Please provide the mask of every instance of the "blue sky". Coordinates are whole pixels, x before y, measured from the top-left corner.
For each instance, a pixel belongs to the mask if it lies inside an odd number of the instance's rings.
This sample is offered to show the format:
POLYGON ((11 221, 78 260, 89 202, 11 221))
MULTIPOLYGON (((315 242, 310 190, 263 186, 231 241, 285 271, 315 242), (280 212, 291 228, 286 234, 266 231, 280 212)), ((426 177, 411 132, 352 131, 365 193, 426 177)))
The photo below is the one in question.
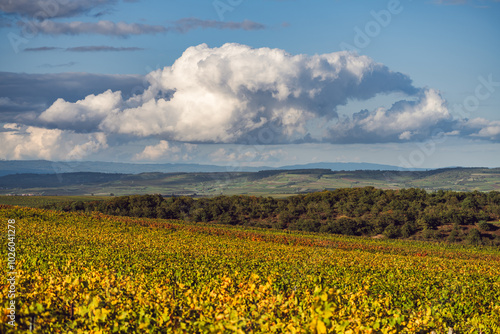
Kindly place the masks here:
POLYGON ((347 1, 253 0, 177 1, 49 0, 45 2, 0 0, 0 88, 0 138, 5 144, 0 150, 0 159, 92 160, 148 162, 181 162, 247 165, 282 165, 323 161, 342 162, 357 161, 430 168, 450 166, 500 166, 500 69, 499 62, 500 2, 487 0, 395 1, 347 1), (338 57, 330 55, 346 49, 358 52, 338 57), (285 58, 278 60, 271 49, 278 49, 285 58), (207 60, 207 68, 203 72, 198 62, 207 60), (245 79, 237 73, 249 73, 245 79))

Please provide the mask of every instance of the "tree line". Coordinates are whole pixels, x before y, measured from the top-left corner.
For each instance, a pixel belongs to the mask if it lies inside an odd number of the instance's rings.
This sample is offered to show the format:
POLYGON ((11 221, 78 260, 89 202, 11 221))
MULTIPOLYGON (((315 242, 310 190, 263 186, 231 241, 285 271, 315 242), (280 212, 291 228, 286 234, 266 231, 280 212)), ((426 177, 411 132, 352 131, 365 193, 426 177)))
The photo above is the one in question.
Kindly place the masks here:
POLYGON ((395 190, 384 190, 371 187, 363 188, 340 189, 293 196, 282 199, 267 197, 243 196, 223 196, 194 199, 190 197, 164 197, 160 195, 143 195, 121 196, 104 201, 56 203, 45 207, 67 211, 97 211, 112 215, 184 220, 190 221, 249 226, 351 235, 373 236, 382 234, 389 238, 408 238, 412 237, 441 239, 446 236, 450 241, 467 240, 472 243, 481 243, 488 242, 485 238, 494 239, 494 244, 500 244, 500 238, 486 232, 499 228, 489 222, 498 221, 500 214, 500 192, 494 191, 486 193, 476 191, 472 192, 439 191, 430 193, 418 188, 395 190), (450 225, 454 228, 443 235, 440 226, 450 225), (477 228, 463 228, 474 224, 477 228), (464 230, 468 231, 466 236, 464 230))

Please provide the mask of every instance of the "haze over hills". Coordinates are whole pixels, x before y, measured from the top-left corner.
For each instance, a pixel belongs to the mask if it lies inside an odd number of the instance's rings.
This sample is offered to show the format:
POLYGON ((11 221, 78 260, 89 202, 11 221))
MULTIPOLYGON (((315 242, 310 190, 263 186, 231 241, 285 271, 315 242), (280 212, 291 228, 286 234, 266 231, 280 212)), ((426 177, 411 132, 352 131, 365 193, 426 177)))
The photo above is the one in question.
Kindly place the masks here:
POLYGON ((36 174, 50 174, 69 173, 86 172, 109 173, 134 174, 157 172, 166 173, 171 173, 186 172, 191 173, 214 172, 255 172, 263 170, 285 170, 308 169, 329 169, 333 171, 378 170, 400 171, 409 170, 415 171, 424 169, 405 169, 397 166, 368 163, 358 163, 324 162, 276 167, 262 166, 257 167, 247 166, 226 166, 198 164, 183 164, 179 163, 153 164, 122 163, 112 162, 80 161, 63 161, 31 160, 5 160, 0 162, 0 176, 29 173, 36 174))

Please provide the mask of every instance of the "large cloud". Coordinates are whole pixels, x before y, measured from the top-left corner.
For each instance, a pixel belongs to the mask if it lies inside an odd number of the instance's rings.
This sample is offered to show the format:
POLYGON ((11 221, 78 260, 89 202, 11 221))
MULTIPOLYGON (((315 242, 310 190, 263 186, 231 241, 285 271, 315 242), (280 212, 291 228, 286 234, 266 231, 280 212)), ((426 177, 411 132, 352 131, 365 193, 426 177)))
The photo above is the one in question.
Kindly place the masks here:
MULTIPOLYGON (((236 44, 226 44, 218 48, 210 48, 204 44, 187 49, 173 65, 147 74, 147 89, 130 97, 118 90, 106 90, 99 94, 91 94, 75 102, 59 98, 35 120, 31 125, 80 133, 99 133, 138 140, 144 138, 161 143, 147 148, 135 158, 152 159, 172 152, 168 142, 200 143, 279 144, 311 142, 348 143, 375 143, 421 141, 431 138, 438 132, 491 141, 500 141, 500 122, 481 119, 466 120, 454 119, 449 112, 446 101, 437 90, 429 88, 422 89, 414 87, 408 76, 391 70, 367 57, 345 52, 309 56, 305 55, 291 55, 282 50, 265 48, 254 49, 248 46, 236 44), (337 114, 337 108, 354 100, 365 101, 379 94, 407 95, 404 100, 395 101, 392 106, 354 112, 351 116, 337 114)), ((219 155, 232 157, 231 153, 221 151, 219 155)))
POLYGON ((287 142, 303 138, 307 133, 307 121, 320 117, 332 119, 337 117, 336 108, 352 99, 365 100, 381 93, 401 92, 407 94, 414 94, 418 92, 408 76, 393 71, 367 57, 344 52, 310 56, 302 55, 291 55, 282 50, 265 48, 255 49, 240 44, 226 44, 219 48, 211 48, 203 44, 188 48, 173 65, 153 72, 147 76, 150 86, 144 93, 123 101, 115 100, 117 95, 110 92, 103 93, 102 98, 113 100, 107 113, 90 103, 96 96, 78 102, 74 104, 59 100, 41 115, 40 120, 60 127, 77 131, 101 131, 145 137, 153 135, 172 140, 190 142, 210 142, 229 143, 240 142, 250 135, 259 136, 256 131, 271 126, 275 134, 269 143, 287 142))

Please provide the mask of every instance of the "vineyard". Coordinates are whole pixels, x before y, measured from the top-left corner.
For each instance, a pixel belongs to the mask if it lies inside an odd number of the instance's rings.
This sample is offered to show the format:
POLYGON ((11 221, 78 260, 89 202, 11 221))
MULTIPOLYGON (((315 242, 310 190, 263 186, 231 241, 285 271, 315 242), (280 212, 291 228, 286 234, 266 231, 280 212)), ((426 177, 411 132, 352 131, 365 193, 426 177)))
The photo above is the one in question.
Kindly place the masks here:
MULTIPOLYGON (((377 239, 194 223, 171 220, 109 216, 95 212, 65 212, 0 205, 0 216, 6 234, 8 219, 16 222, 16 254, 18 279, 16 283, 16 332, 53 333, 305 333, 431 333, 500 333, 500 249, 491 247, 477 247, 440 243, 377 239)), ((3 310, 0 332, 5 333, 13 330, 8 324, 8 285, 4 280, 1 295, 3 310)), ((6 259, 7 237, 2 237, 2 247, 6 259)))
POLYGON ((53 205, 56 203, 62 203, 70 201, 80 201, 84 202, 101 200, 108 199, 110 197, 98 196, 0 196, 0 205, 13 205, 31 207, 40 207, 49 205, 53 205))

